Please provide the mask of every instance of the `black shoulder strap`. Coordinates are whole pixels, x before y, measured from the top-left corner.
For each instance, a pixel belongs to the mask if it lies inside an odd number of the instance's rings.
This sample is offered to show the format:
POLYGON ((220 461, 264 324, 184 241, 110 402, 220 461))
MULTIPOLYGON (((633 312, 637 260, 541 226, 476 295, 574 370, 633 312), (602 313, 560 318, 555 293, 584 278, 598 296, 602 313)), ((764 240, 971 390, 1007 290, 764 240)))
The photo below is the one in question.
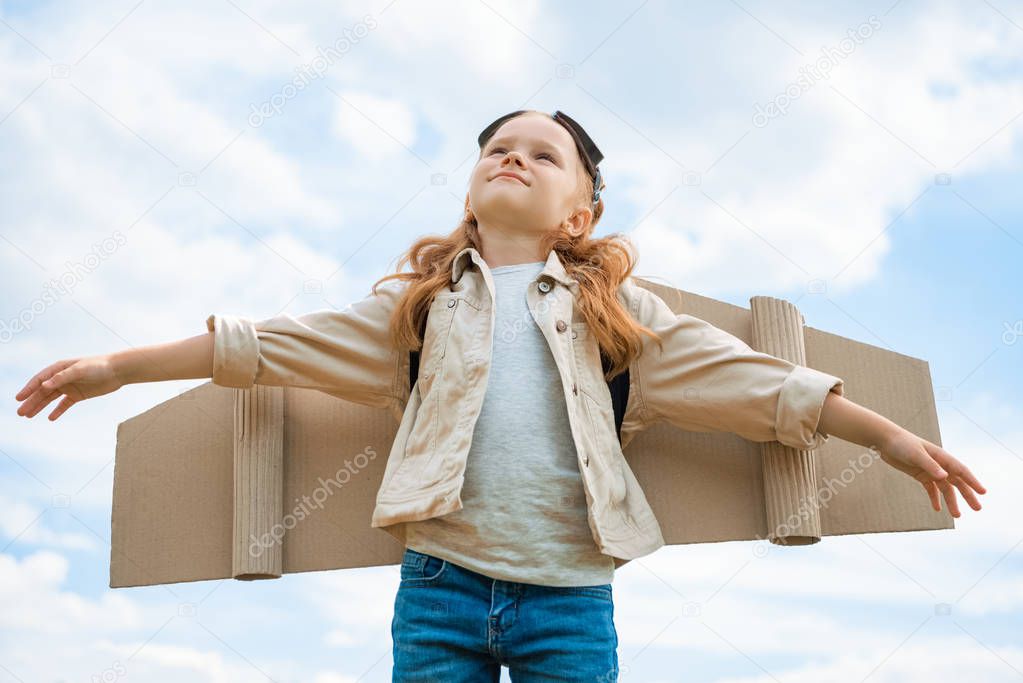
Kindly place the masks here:
MULTIPOLYGON (((607 383, 611 394, 616 433, 621 444, 621 428, 628 401, 630 385, 629 371, 627 367, 623 372, 616 376, 607 383)), ((409 379, 410 392, 416 381, 418 376, 420 352, 416 350, 410 350, 409 379)), ((601 351, 602 370, 605 374, 609 371, 611 364, 610 359, 601 351)))
MULTIPOLYGON (((419 367, 420 352, 416 350, 410 350, 410 362, 409 371, 410 375, 409 380, 410 393, 417 380, 419 367)), ((419 338, 421 344, 424 339, 428 316, 424 316, 423 320, 420 325, 419 332, 419 338)))
POLYGON ((409 381, 410 393, 417 380, 418 374, 420 352, 416 350, 410 350, 410 379, 409 381))
MULTIPOLYGON (((615 424, 618 439, 621 444, 621 428, 628 401, 630 385, 629 367, 626 367, 624 371, 613 378, 607 383, 611 394, 615 424)), ((610 370, 611 360, 601 352, 602 368, 605 374, 610 370)))

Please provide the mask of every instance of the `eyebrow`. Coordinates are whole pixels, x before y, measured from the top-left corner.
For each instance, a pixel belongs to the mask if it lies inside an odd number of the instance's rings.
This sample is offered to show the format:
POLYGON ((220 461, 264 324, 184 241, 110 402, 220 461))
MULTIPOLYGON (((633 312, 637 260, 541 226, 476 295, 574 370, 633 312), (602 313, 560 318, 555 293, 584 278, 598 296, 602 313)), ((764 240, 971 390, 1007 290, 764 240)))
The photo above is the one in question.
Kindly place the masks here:
MULTIPOLYGON (((538 145, 554 151, 563 156, 564 156, 564 152, 555 144, 545 140, 534 140, 538 145)), ((518 139, 514 136, 502 136, 491 140, 487 145, 488 148, 495 144, 502 143, 506 143, 518 139)))

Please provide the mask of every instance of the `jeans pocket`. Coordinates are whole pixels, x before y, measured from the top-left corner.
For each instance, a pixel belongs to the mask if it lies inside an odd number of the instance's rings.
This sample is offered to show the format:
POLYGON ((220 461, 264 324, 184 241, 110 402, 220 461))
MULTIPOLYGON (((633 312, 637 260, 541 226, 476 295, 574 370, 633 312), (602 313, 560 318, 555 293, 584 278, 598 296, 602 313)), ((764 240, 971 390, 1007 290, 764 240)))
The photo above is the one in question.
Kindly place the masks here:
POLYGON ((410 548, 406 548, 400 571, 401 585, 408 586, 431 585, 440 579, 448 564, 446 560, 429 554, 416 551, 410 548))

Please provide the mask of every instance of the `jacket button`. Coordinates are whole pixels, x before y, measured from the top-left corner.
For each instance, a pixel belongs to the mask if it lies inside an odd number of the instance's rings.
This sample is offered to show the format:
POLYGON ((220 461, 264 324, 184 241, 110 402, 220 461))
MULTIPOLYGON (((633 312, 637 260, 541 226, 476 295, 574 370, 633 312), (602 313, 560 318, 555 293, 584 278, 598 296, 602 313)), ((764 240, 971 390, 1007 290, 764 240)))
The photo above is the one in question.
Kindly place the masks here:
POLYGON ((574 395, 578 395, 577 385, 574 382, 572 389, 574 395))
POLYGON ((564 320, 559 319, 556 323, 556 328, 558 332, 563 332, 567 329, 567 325, 564 320))
POLYGON ((573 330, 572 333, 572 338, 575 339, 578 337, 578 334, 576 330, 573 330))
POLYGON ((541 280, 538 284, 538 289, 543 293, 548 293, 551 289, 550 283, 546 280, 541 280))
POLYGON ((584 466, 586 466, 588 467, 589 460, 588 455, 584 455, 584 466))
POLYGON ((455 306, 456 302, 454 299, 450 299, 448 303, 448 307, 450 308, 455 306))

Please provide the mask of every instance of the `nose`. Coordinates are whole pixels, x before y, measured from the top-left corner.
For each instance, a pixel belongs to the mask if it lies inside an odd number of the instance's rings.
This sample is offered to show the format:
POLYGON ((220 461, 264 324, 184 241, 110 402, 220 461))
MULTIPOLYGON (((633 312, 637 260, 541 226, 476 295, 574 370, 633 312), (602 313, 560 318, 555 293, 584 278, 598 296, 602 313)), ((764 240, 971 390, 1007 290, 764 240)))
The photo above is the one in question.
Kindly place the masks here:
POLYGON ((524 168, 524 164, 519 153, 512 151, 507 153, 501 163, 502 167, 506 166, 510 163, 514 163, 519 166, 524 168), (514 159, 514 162, 509 162, 509 159, 514 159))

